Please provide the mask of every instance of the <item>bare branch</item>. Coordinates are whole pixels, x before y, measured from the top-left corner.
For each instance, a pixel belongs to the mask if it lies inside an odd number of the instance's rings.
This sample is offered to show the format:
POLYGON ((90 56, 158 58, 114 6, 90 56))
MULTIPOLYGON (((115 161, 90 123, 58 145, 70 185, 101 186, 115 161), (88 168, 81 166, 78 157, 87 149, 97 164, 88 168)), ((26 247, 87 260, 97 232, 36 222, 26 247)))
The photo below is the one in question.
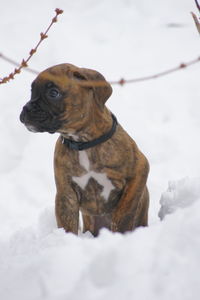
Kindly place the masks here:
POLYGON ((196 15, 192 12, 191 13, 191 14, 195 23, 197 29, 200 35, 200 24, 198 19, 196 15))
MULTIPOLYGON (((120 80, 114 81, 110 81, 108 82, 112 85, 119 85, 124 86, 122 85, 133 83, 146 81, 159 78, 170 74, 180 70, 188 67, 199 62, 200 62, 200 57, 197 57, 197 58, 185 63, 181 63, 177 66, 166 70, 161 72, 156 73, 148 76, 139 77, 130 79, 126 79, 122 78, 120 80)), ((105 85, 105 82, 103 81, 89 81, 85 82, 81 82, 80 85, 85 86, 101 86, 105 85)), ((0 54, 0 58, 1 58, 7 61, 12 64, 19 66, 20 64, 9 58, 4 56, 3 54, 0 54)), ((28 66, 25 70, 29 71, 35 74, 39 74, 39 72, 35 70, 31 69, 29 69, 28 66)), ((15 72, 19 72, 17 68, 15 72)))
MULTIPOLYGON (((15 61, 12 59, 6 56, 2 53, 0 53, 0 58, 1 58, 6 61, 13 65, 18 66, 16 67, 20 67, 20 64, 15 61)), ((38 74, 38 71, 35 70, 28 67, 26 68, 25 69, 25 70, 30 72, 34 74, 38 74)))
POLYGON ((200 3, 199 5, 198 0, 195 0, 195 1, 197 8, 199 11, 200 13, 200 3))
MULTIPOLYGON (((170 74, 180 70, 183 69, 185 69, 190 66, 199 62, 200 62, 200 57, 197 58, 188 62, 179 64, 178 66, 152 75, 141 77, 131 79, 127 79, 121 78, 120 80, 116 81, 110 81, 108 82, 112 85, 120 85, 122 86, 126 84, 131 84, 133 83, 146 81, 159 78, 170 74)), ((82 81, 81 84, 81 85, 88 86, 101 86, 105 84, 103 81, 85 81, 87 82, 82 81)))
MULTIPOLYGON (((14 79, 14 77, 15 75, 20 73, 21 71, 21 69, 28 67, 28 63, 29 61, 37 50, 42 41, 48 37, 47 34, 51 27, 56 21, 57 23, 57 17, 58 15, 63 13, 63 10, 56 8, 58 9, 55 9, 56 14, 54 18, 52 19, 50 24, 46 30, 45 31, 45 32, 40 34, 40 38, 39 41, 35 47, 36 48, 34 48, 30 50, 28 58, 25 61, 24 58, 20 64, 18 64, 8 58, 7 61, 9 60, 11 62, 15 65, 17 64, 18 68, 17 68, 11 73, 7 76, 1 79, 0 80, 0 84, 6 83, 12 79, 14 79)), ((5 57, 4 59, 6 60, 5 57)), ((1 57, 3 57, 2 55, 1 57)))

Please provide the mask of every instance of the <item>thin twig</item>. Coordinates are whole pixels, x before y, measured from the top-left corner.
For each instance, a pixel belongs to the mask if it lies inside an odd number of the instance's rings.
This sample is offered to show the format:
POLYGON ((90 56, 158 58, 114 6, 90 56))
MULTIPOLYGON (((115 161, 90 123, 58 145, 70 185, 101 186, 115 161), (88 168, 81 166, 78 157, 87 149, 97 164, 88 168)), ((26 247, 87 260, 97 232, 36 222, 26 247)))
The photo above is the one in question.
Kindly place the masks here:
MULTIPOLYGON (((121 78, 120 80, 116 81, 110 81, 108 82, 112 85, 118 85, 116 84, 123 86, 124 84, 128 84, 145 81, 159 78, 175 72, 188 67, 199 62, 200 62, 200 57, 197 58, 186 63, 182 63, 178 65, 178 66, 152 75, 141 77, 131 79, 127 79, 121 78)), ((85 81, 87 82, 81 81, 80 85, 81 84, 83 86, 101 86, 105 85, 105 82, 103 81, 85 81)))
POLYGON ((40 38, 37 44, 29 53, 29 55, 27 59, 25 60, 23 59, 21 63, 20 63, 18 68, 17 68, 11 73, 7 76, 3 78, 0 80, 0 84, 6 83, 12 79, 14 79, 14 76, 19 73, 20 73, 22 68, 26 68, 28 65, 28 63, 29 61, 37 50, 42 41, 48 37, 47 34, 53 24, 53 23, 57 22, 57 16, 63 13, 63 10, 61 10, 57 8, 58 9, 55 9, 56 14, 51 21, 50 25, 49 25, 44 33, 40 33, 40 38))
MULTIPOLYGON (((133 83, 146 81, 159 78, 170 74, 180 70, 183 69, 184 69, 199 62, 200 62, 200 56, 197 58, 185 63, 182 63, 175 67, 168 69, 164 71, 160 72, 147 76, 139 77, 130 79, 126 79, 122 78, 120 80, 114 81, 107 81, 112 85, 119 85, 124 86, 122 85, 133 83)), ((105 85, 105 82, 103 81, 85 81, 80 82, 80 85, 85 86, 101 86, 105 85)), ((1 58, 11 63, 12 64, 19 66, 20 64, 9 58, 4 56, 5 55, 0 54, 0 58, 1 58)), ((35 74, 39 74, 39 72, 35 70, 27 68, 25 70, 29 71, 35 74)))
MULTIPOLYGON (((200 24, 199 20, 195 14, 196 13, 191 12, 191 14, 195 23, 197 29, 199 34, 200 34, 200 24)), ((199 0, 195 0, 195 3, 200 14, 200 5, 198 1, 199 0)))
POLYGON ((196 15, 192 12, 191 13, 191 14, 195 23, 197 29, 200 35, 200 24, 198 19, 196 15))
POLYGON ((165 76, 167 75, 175 72, 188 67, 199 62, 200 62, 200 57, 197 58, 186 63, 182 63, 176 67, 151 75, 137 78, 129 79, 126 80, 124 79, 123 78, 118 81, 112 81, 109 83, 114 84, 118 84, 122 85, 126 83, 132 83, 145 81, 154 79, 165 76))
MULTIPOLYGON (((17 66, 18 68, 20 65, 20 63, 18 63, 12 59, 8 57, 1 53, 0 54, 0 58, 1 58, 6 61, 13 65, 17 66)), ((38 71, 35 70, 31 68, 27 67, 26 69, 25 67, 25 70, 30 72, 34 74, 38 74, 38 71)))
POLYGON ((198 0, 195 0, 196 5, 200 13, 200 3, 199 5, 198 0))

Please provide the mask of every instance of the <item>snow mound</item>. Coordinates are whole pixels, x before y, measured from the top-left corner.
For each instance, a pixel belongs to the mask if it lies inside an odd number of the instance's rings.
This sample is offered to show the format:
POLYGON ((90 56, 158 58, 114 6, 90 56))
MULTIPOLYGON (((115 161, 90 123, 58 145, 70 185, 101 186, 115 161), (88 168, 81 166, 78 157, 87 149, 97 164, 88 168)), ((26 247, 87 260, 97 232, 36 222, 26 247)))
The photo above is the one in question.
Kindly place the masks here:
POLYGON ((168 214, 172 213, 178 209, 187 207, 191 205, 198 200, 200 200, 200 178, 195 178, 191 179, 189 178, 185 178, 178 181, 171 181, 168 183, 168 187, 167 191, 162 194, 160 201, 161 207, 159 212, 159 216, 161 220, 168 214))
POLYGON ((38 226, 25 228, 17 231, 9 239, 0 242, 0 276, 1 280, 0 299, 9 300, 14 299, 27 300, 40 300, 44 299, 53 300, 80 299, 84 300, 125 299, 132 299, 143 300, 150 299, 159 300, 172 299, 181 300, 198 299, 200 292, 200 279, 199 274, 200 262, 199 258, 200 248, 200 220, 199 216, 200 206, 200 200, 193 205, 170 215, 164 222, 160 222, 147 228, 140 228, 133 232, 123 235, 118 233, 114 234, 106 230, 102 230, 98 238, 93 238, 88 233, 77 236, 65 233, 63 229, 57 229, 54 223, 53 208, 46 209, 41 213, 38 226))

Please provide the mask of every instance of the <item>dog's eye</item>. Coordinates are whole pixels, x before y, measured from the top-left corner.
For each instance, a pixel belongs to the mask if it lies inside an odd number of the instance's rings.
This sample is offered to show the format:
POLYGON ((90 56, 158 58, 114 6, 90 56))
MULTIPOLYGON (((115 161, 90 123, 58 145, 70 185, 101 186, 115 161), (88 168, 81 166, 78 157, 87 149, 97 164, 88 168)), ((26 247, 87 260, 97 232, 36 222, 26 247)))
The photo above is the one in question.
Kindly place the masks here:
POLYGON ((81 80, 86 80, 86 77, 81 74, 78 72, 74 72, 73 74, 76 79, 81 80))
POLYGON ((52 100, 57 99, 61 96, 61 95, 58 89, 56 88, 51 88, 47 90, 46 94, 47 98, 49 98, 50 100, 54 99, 52 100))

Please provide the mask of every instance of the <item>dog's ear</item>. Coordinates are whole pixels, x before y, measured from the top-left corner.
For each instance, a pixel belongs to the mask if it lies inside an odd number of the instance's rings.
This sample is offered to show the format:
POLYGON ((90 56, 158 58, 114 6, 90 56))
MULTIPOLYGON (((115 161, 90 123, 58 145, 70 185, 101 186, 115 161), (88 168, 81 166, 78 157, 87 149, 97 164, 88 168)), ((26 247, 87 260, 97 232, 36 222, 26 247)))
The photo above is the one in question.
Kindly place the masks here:
POLYGON ((92 88, 92 89, 94 93, 94 98, 97 103, 100 107, 102 110, 103 108, 105 103, 112 93, 112 88, 110 84, 106 81, 103 75, 96 71, 88 69, 82 68, 78 69, 80 70, 74 72, 73 76, 79 80, 81 80, 85 81, 85 86, 88 88, 92 88), (87 86, 87 80, 89 84, 90 82, 91 84, 92 85, 88 84, 87 86), (94 81, 94 84, 91 83, 94 81), (98 83, 99 81, 99 85, 98 83), (95 84, 96 82, 96 86, 95 84))

